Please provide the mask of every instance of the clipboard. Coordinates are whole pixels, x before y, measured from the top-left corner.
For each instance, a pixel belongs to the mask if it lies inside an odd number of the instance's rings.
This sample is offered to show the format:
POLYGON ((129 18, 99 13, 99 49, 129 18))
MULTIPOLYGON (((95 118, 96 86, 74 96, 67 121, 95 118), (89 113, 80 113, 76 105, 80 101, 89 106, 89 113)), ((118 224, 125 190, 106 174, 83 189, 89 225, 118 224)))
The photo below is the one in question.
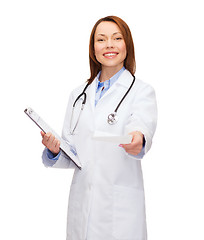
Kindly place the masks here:
POLYGON ((71 160, 80 170, 82 168, 81 164, 79 160, 74 154, 71 150, 71 146, 63 139, 50 127, 47 124, 32 108, 26 108, 24 111, 27 116, 45 133, 50 132, 60 141, 60 148, 71 160))

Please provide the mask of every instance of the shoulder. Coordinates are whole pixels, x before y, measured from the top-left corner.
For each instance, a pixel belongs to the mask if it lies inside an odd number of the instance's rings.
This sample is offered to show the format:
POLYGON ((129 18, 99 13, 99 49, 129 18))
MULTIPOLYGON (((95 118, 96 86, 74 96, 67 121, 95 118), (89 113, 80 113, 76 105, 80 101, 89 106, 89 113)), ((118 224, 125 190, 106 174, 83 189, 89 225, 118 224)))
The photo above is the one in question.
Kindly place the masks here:
POLYGON ((73 96, 77 96, 82 93, 84 89, 88 83, 87 82, 83 82, 85 83, 81 84, 72 90, 71 95, 73 96))
MULTIPOLYGON (((136 91, 142 91, 146 89, 147 90, 155 91, 154 90, 154 89, 150 84, 143 80, 135 76, 135 82, 133 86, 133 89, 136 91)), ((123 77, 125 81, 122 82, 126 84, 127 84, 127 86, 131 84, 133 79, 133 75, 127 70, 125 70, 123 74, 123 77)))
POLYGON ((136 84, 135 82, 136 87, 140 89, 140 90, 147 89, 154 91, 154 90, 153 86, 145 81, 138 78, 136 78, 136 84))
POLYGON ((140 79, 136 79, 135 85, 133 89, 134 95, 133 99, 134 97, 133 103, 142 103, 142 102, 154 104, 156 105, 156 94, 154 88, 148 83, 140 79))

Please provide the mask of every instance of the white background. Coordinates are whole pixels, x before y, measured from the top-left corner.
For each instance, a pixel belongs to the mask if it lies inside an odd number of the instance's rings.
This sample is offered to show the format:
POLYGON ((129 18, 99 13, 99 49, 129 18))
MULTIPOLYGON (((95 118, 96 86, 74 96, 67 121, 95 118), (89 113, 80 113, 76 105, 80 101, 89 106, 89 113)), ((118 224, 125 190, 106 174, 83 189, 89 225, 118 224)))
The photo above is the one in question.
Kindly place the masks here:
POLYGON ((134 39, 137 65, 136 77, 141 79, 152 85, 156 90, 159 112, 157 129, 152 148, 143 161, 143 168, 145 187, 148 230, 149 240, 181 240, 204 239, 203 223, 204 219, 204 159, 203 148, 204 120, 203 107, 204 99, 203 86, 204 48, 203 25, 204 19, 202 2, 198 0, 190 1, 174 0, 170 1, 154 0, 133 1, 127 0, 122 2, 106 0, 102 1, 26 0, 3 0, 0 4, 0 68, 1 90, 0 97, 1 125, 1 146, 0 189, 1 193, 0 214, 1 222, 0 239, 7 240, 15 239, 28 240, 44 239, 55 240, 65 240, 67 205, 69 191, 73 170, 60 170, 44 168, 41 162, 41 153, 43 148, 39 129, 33 124, 23 112, 26 107, 30 106, 38 113, 60 134, 70 91, 83 82, 89 77, 88 46, 90 33, 93 26, 99 18, 109 15, 117 15, 126 21, 130 28, 134 39))

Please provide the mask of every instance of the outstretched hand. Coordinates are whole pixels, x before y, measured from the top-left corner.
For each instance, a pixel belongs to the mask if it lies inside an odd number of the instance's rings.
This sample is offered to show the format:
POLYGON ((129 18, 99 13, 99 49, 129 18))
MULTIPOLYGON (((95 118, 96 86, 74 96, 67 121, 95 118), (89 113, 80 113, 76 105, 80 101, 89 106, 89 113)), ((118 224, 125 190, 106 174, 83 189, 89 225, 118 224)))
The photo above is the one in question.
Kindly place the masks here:
POLYGON ((141 132, 137 131, 133 131, 135 132, 128 133, 133 136, 132 141, 130 144, 120 144, 119 146, 124 148, 125 151, 130 154, 134 155, 138 155, 141 151, 143 147, 143 142, 144 136, 141 132))

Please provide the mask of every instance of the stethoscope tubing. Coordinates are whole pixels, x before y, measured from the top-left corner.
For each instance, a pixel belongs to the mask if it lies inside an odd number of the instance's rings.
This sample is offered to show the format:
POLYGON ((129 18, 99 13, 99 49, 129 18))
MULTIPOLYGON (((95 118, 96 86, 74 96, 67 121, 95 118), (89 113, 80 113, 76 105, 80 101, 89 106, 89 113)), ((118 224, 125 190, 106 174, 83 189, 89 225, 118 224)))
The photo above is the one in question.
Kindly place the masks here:
POLYGON ((123 101, 124 100, 131 89, 135 81, 135 77, 133 74, 133 80, 129 88, 119 103, 116 108, 114 112, 117 113, 117 111, 123 101))
MULTIPOLYGON (((83 110, 84 106, 86 103, 87 96, 86 92, 85 92, 88 87, 91 84, 87 83, 81 94, 79 94, 79 95, 76 99, 73 104, 71 117, 70 124, 70 128, 71 130, 71 125, 73 116, 73 113, 75 106, 76 103, 83 95, 84 97, 81 108, 79 115, 79 116, 75 125, 72 131, 71 132, 71 134, 73 134, 78 124, 82 110, 83 110)), ((108 119, 108 123, 111 125, 115 124, 117 121, 117 120, 113 118, 118 118, 117 116, 117 112, 121 104, 124 100, 131 89, 135 81, 135 77, 133 74, 133 80, 130 86, 125 94, 121 100, 118 104, 114 111, 114 113, 110 114, 109 113, 108 119), (112 122, 109 118, 109 117, 111 114, 113 119, 112 122)))
POLYGON ((84 98, 82 104, 84 104, 85 106, 87 96, 85 92, 87 88, 89 85, 89 83, 87 83, 87 84, 83 90, 83 92, 78 96, 73 104, 73 108, 74 108, 77 101, 83 96, 84 96, 84 98))

